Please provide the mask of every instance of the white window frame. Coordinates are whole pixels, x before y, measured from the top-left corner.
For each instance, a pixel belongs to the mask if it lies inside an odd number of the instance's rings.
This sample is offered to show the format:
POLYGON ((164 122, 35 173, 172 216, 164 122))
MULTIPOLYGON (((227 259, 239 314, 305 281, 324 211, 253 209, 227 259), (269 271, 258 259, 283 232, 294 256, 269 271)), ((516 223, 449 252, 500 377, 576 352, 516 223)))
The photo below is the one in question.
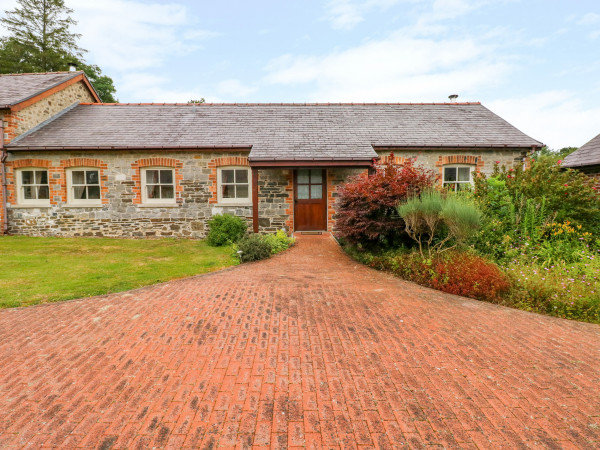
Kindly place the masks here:
MULTIPOLYGON (((141 184, 141 190, 142 204, 151 205, 175 205, 177 196, 176 183, 176 174, 175 169, 172 167, 152 166, 154 167, 145 167, 141 168, 140 172, 141 184), (158 198, 148 198, 147 193, 146 172, 150 170, 168 170, 172 172, 173 198, 168 199, 158 198)), ((163 184, 159 183, 161 185, 167 185, 163 184)))
POLYGON ((453 164, 449 165, 444 165, 442 169, 442 187, 448 187, 452 186, 452 190, 456 192, 458 184, 468 184, 469 186, 473 186, 473 173, 475 170, 474 166, 466 164, 453 164), (456 168, 457 181, 451 181, 445 182, 445 170, 448 168, 456 168), (458 181, 458 168, 469 168, 469 181, 458 181))
MULTIPOLYGON (((98 206, 102 205, 102 195, 101 176, 101 172, 99 168, 95 167, 71 167, 66 170, 67 188, 67 205, 72 206, 98 206), (98 185, 100 192, 100 199, 78 199, 74 198, 73 193, 74 186, 72 180, 72 173, 78 171, 94 171, 98 172, 98 185)), ((94 185, 89 185, 86 184, 82 185, 77 186, 96 186, 94 185)))
MULTIPOLYGON (((217 168, 217 200, 219 204, 241 206, 252 205, 252 170, 247 166, 221 166, 217 168), (248 199, 240 198, 222 198, 222 170, 246 170, 248 174, 248 199)), ((246 183, 225 183, 228 184, 243 185, 246 183)))
MULTIPOLYGON (((15 178, 17 190, 17 203, 20 205, 29 206, 50 207, 50 202, 51 191, 50 186, 50 173, 48 168, 38 167, 24 167, 15 170, 15 178), (44 185, 36 184, 24 185, 22 181, 22 173, 27 171, 39 172, 44 171, 47 173, 48 199, 25 199, 23 190, 25 186, 42 186, 44 185)), ((35 173, 34 178, 35 180, 35 173)))

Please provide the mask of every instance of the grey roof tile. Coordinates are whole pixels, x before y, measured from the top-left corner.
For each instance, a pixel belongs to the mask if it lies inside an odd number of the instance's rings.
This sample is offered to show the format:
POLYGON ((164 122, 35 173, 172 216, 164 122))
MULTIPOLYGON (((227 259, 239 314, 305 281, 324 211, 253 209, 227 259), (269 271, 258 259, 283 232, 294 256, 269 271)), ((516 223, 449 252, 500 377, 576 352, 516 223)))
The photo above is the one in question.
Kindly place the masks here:
POLYGON ((135 104, 99 105, 81 104, 34 132, 16 139, 9 147, 14 150, 32 148, 103 148, 242 147, 251 148, 250 159, 255 160, 368 159, 378 156, 372 147, 496 147, 529 148, 543 145, 526 135, 478 103, 464 104, 237 104, 165 105, 135 104))
POLYGON ((585 166, 600 165, 600 134, 585 144, 577 150, 566 157, 561 164, 564 167, 580 167, 585 166))
POLYGON ((0 108, 8 108, 11 106, 22 102, 83 73, 79 72, 62 72, 40 73, 18 74, 0 74, 0 108))

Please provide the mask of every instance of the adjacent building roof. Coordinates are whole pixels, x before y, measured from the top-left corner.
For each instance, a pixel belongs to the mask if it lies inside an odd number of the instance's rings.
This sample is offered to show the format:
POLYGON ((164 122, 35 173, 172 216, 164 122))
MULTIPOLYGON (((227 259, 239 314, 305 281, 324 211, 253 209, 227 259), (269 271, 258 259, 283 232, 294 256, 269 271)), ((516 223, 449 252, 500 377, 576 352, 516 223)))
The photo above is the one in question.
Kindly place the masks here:
POLYGON ((573 168, 587 166, 600 165, 600 134, 592 139, 577 150, 566 157, 561 164, 564 167, 569 167, 573 168))
POLYGON ((0 108, 4 109, 23 102, 57 86, 71 79, 81 76, 83 72, 62 72, 40 73, 12 74, 0 74, 0 108))
POLYGON ((421 148, 459 147, 470 148, 525 148, 540 147, 542 143, 526 135, 479 103, 445 103, 441 104, 144 104, 80 104, 14 140, 8 150, 64 149, 217 148, 251 148, 250 161, 303 160, 367 160, 377 156, 374 147, 421 148))

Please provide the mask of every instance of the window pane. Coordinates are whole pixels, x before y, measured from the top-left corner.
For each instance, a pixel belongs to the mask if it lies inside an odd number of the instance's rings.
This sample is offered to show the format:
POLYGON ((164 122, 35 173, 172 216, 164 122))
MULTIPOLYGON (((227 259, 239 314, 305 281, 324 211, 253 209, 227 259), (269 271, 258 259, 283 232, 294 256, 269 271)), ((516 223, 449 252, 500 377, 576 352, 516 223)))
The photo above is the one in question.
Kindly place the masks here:
POLYGON ((31 200, 36 198, 35 195, 35 188, 34 188, 30 186, 24 186, 23 189, 23 198, 27 200, 31 200))
POLYGON ((244 169, 240 169, 242 170, 237 170, 235 171, 236 179, 235 183, 248 183, 248 170, 244 169))
POLYGON ((297 173, 297 182, 303 184, 308 184, 309 182, 309 175, 310 171, 307 169, 299 169, 297 173))
POLYGON ((160 198, 160 186, 156 185, 152 186, 146 186, 147 190, 146 189, 148 199, 155 199, 160 198))
POLYGON ((222 198, 235 198, 235 186, 233 185, 222 185, 222 198))
POLYGON ((174 198, 174 193, 173 186, 165 185, 164 184, 161 188, 161 192, 162 192, 161 198, 166 199, 170 199, 174 198))
POLYGON ((247 199, 248 197, 249 190, 248 189, 248 185, 238 185, 236 188, 236 198, 240 198, 247 199))
POLYGON ((38 193, 37 198, 40 199, 48 200, 49 198, 49 190, 48 186, 39 186, 38 189, 38 193))
POLYGON ((85 184, 85 182, 84 171, 72 171, 72 184, 77 185, 81 185, 85 184))
POLYGON ((48 176, 47 171, 37 171, 35 172, 36 178, 36 184, 48 184, 48 176))
POLYGON ((470 168, 468 167, 462 167, 458 168, 458 181, 470 181, 470 168))
POLYGON ((235 181, 234 175, 235 171, 233 170, 222 170, 221 174, 222 174, 221 178, 221 182, 224 183, 234 183, 235 181))
POLYGON ((157 170, 146 170, 146 183, 149 184, 158 184, 159 182, 159 171, 157 170))
POLYGON ((98 177, 99 172, 97 171, 87 171, 86 174, 86 180, 87 184, 92 185, 100 184, 99 183, 99 175, 98 177))
POLYGON ((322 170, 320 169, 313 169, 309 172, 311 172, 311 183, 315 183, 319 184, 322 183, 322 170))
POLYGON ((85 186, 74 186, 73 189, 73 198, 76 199, 86 199, 86 193, 85 186))
POLYGON ((321 199, 322 197, 322 185, 318 184, 319 185, 311 185, 311 198, 314 199, 321 199))
POLYGON ((454 167, 450 168, 444 168, 444 181, 456 181, 456 168, 454 167))
POLYGON ((23 171, 22 174, 22 184, 33 184, 34 180, 34 178, 33 171, 23 171))
POLYGON ((160 183, 163 184, 172 184, 173 182, 173 171, 171 170, 161 170, 160 173, 160 183))
POLYGON ((89 199, 100 199, 100 187, 96 185, 97 186, 90 186, 87 188, 88 198, 89 199))
POLYGON ((299 185, 297 186, 298 190, 298 199, 309 199, 309 186, 307 185, 299 185))

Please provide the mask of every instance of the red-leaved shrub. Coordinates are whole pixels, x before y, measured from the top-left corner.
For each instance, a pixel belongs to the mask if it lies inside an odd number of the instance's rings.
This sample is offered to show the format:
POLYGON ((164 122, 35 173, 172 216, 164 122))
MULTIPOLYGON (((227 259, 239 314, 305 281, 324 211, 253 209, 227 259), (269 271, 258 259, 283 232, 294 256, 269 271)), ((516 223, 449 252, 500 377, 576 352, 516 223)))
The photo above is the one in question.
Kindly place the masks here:
POLYGON ((466 252, 450 252, 437 255, 433 260, 424 260, 419 253, 414 251, 410 253, 403 253, 391 255, 366 256, 357 252, 353 256, 375 269, 391 272, 407 280, 445 292, 486 301, 498 303, 503 302, 502 295, 508 292, 511 288, 510 278, 497 266, 485 258, 466 252))
POLYGON ((414 161, 409 159, 401 166, 394 165, 393 153, 391 153, 386 163, 375 167, 375 172, 367 177, 359 176, 352 179, 338 190, 336 228, 340 236, 354 244, 361 244, 367 246, 374 244, 383 244, 392 245, 398 242, 399 238, 405 234, 403 220, 399 217, 396 206, 410 195, 415 195, 432 186, 435 180, 434 172, 414 165, 414 161))
POLYGON ((509 279, 495 264, 479 256, 468 253, 455 252, 438 256, 431 265, 432 275, 430 281, 430 286, 441 291, 472 298, 494 302, 500 301, 501 294, 507 291, 510 287, 509 279))

